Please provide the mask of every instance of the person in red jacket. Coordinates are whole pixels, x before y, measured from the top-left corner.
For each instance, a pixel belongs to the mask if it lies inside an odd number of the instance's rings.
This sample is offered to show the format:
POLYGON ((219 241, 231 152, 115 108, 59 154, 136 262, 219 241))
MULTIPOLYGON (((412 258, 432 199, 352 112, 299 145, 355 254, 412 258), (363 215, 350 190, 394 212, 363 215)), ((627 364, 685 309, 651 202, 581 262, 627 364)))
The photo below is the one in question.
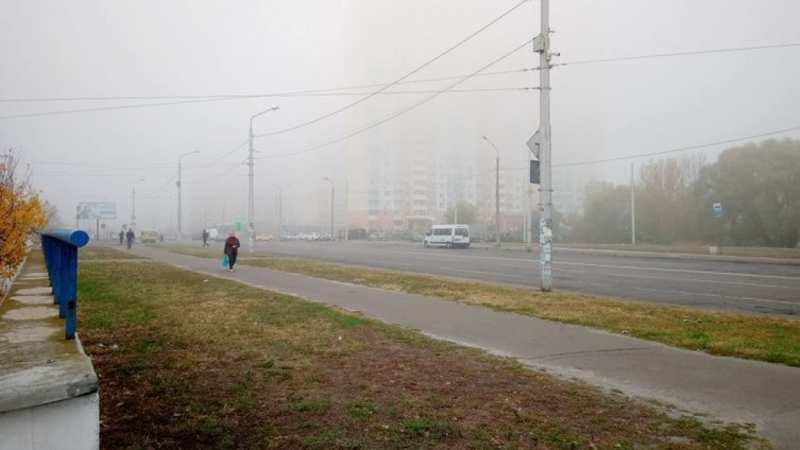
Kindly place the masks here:
POLYGON ((240 242, 233 231, 231 231, 227 239, 225 240, 224 253, 228 258, 228 262, 229 266, 228 270, 232 272, 238 255, 238 250, 240 246, 240 242))

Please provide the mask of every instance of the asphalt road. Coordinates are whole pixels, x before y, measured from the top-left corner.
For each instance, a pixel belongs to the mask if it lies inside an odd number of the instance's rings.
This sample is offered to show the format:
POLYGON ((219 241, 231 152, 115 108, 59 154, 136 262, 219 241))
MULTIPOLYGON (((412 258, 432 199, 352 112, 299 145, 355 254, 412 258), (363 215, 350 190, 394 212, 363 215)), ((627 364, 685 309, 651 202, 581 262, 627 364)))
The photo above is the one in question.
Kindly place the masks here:
MULTIPOLYGON (((555 289, 644 300, 654 302, 710 309, 731 310, 754 313, 800 316, 800 266, 772 264, 636 257, 577 254, 573 252, 556 252, 553 265, 555 289)), ((539 286, 539 271, 536 251, 532 253, 480 249, 458 250, 432 248, 427 250, 423 246, 388 243, 348 242, 270 242, 257 244, 257 249, 277 254, 366 266, 529 286, 539 286)))

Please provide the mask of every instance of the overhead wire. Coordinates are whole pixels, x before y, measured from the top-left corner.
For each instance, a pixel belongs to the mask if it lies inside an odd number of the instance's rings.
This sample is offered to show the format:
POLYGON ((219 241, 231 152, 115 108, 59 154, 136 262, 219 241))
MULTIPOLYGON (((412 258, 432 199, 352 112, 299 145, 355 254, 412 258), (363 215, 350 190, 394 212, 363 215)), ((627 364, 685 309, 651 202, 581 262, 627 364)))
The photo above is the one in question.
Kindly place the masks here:
POLYGON ((745 136, 706 143, 687 146, 674 148, 662 151, 650 152, 624 156, 585 161, 581 161, 568 163, 554 164, 553 167, 570 167, 597 164, 656 156, 702 149, 713 147, 761 138, 784 134, 788 132, 800 130, 800 125, 791 127, 745 136))
MULTIPOLYGON (((288 97, 362 95, 372 96, 404 94, 406 92, 388 91, 382 90, 368 94, 335 93, 338 91, 405 84, 452 80, 460 78, 461 75, 413 80, 407 80, 386 84, 368 84, 345 87, 256 94, 223 94, 196 96, 191 95, 173 96, 123 96, 16 98, 0 98, 0 103, 80 101, 135 100, 155 100, 178 99, 174 101, 97 107, 25 113, 0 116, 0 120, 92 112, 169 106, 198 103, 205 103, 234 100, 276 97, 288 97)), ((658 58, 741 52, 785 48, 800 47, 800 43, 783 43, 756 46, 723 48, 626 56, 568 61, 552 64, 553 67, 629 61, 658 58)), ((484 76, 539 71, 539 67, 526 68, 484 73, 479 76, 484 76)), ((480 92, 476 90, 463 90, 463 92, 480 92)), ((272 134, 265 133, 256 136, 261 137, 272 134)), ((272 133, 277 134, 284 131, 278 130, 272 133)))
MULTIPOLYGON (((315 94, 371 88, 383 86, 387 83, 372 83, 330 88, 311 89, 268 93, 236 94, 189 95, 113 96, 53 97, 36 97, 0 98, 0 103, 52 102, 94 101, 143 100, 180 100, 203 99, 245 99, 275 97, 294 97, 315 96, 315 94)), ((397 83, 397 85, 417 84, 458 79, 464 75, 451 75, 447 76, 407 80, 397 83)), ((539 67, 486 72, 478 76, 492 76, 526 72, 539 70, 539 67)), ((389 95, 394 92, 385 92, 389 95)))
POLYGON ((256 137, 261 137, 272 136, 285 133, 306 127, 312 125, 339 114, 356 106, 380 94, 424 69, 463 45, 519 8, 531 0, 522 0, 489 22, 456 43, 447 49, 408 72, 399 78, 385 85, 379 89, 369 94, 332 111, 309 120, 284 128, 256 135, 256 137))
MULTIPOLYGON (((693 145, 678 147, 660 151, 641 153, 601 159, 570 162, 557 164, 553 164, 553 168, 568 167, 574 167, 637 159, 696 150, 704 149, 751 140, 779 135, 795 131, 800 131, 800 125, 789 127, 765 132, 693 145)), ((513 168, 501 168, 501 171, 510 171, 529 170, 529 167, 517 167, 513 168)))
MULTIPOLYGON (((236 95, 224 97, 211 97, 192 100, 181 100, 166 102, 133 104, 58 110, 15 114, 0 116, 0 120, 61 115, 81 113, 107 111, 169 106, 198 103, 209 103, 236 100, 273 97, 328 97, 373 95, 369 93, 331 92, 322 92, 318 93, 298 94, 276 94, 236 95)), ((451 93, 470 93, 516 91, 527 91, 531 87, 523 86, 521 87, 478 88, 458 90, 451 93)), ((417 91, 396 91, 382 92, 374 95, 395 95, 424 94, 432 91, 419 90, 417 91)), ((264 135, 256 135, 260 137, 264 135)))
POLYGON ((754 46, 740 47, 722 48, 702 50, 695 50, 678 52, 658 53, 638 55, 604 58, 577 60, 554 64, 554 66, 562 66, 592 64, 614 62, 628 61, 648 59, 684 56, 702 55, 720 53, 730 53, 782 48, 800 47, 800 43, 782 43, 778 44, 773 44, 754 46))
POLYGON ((431 101, 440 95, 456 87, 471 78, 475 75, 509 57, 531 43, 532 39, 527 39, 525 42, 468 75, 426 97, 420 101, 414 103, 382 119, 357 129, 342 136, 307 148, 302 150, 281 154, 265 156, 257 159, 270 159, 297 156, 319 150, 326 147, 342 142, 386 123, 399 117, 431 101))

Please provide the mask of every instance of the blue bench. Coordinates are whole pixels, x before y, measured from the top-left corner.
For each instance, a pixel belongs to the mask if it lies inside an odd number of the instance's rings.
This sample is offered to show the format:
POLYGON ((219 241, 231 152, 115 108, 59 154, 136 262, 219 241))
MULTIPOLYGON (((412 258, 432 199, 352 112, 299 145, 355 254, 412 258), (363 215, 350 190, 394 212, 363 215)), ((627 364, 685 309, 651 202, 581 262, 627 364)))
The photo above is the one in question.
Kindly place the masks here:
POLYGON ((49 229, 41 234, 42 249, 55 303, 59 308, 59 317, 65 320, 65 336, 67 340, 74 339, 76 327, 77 290, 78 248, 86 245, 90 241, 87 233, 81 230, 63 229, 49 229))

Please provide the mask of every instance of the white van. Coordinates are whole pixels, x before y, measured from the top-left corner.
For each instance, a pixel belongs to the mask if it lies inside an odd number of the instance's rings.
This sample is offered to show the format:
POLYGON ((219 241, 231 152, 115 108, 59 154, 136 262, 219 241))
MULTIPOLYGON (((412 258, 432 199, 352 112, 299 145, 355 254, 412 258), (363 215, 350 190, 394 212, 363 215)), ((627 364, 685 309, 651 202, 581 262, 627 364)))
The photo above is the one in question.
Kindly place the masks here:
POLYGON ((431 230, 426 235, 423 242, 425 247, 434 246, 441 246, 449 248, 468 248, 470 245, 470 235, 468 225, 450 224, 452 225, 434 225, 431 230))

